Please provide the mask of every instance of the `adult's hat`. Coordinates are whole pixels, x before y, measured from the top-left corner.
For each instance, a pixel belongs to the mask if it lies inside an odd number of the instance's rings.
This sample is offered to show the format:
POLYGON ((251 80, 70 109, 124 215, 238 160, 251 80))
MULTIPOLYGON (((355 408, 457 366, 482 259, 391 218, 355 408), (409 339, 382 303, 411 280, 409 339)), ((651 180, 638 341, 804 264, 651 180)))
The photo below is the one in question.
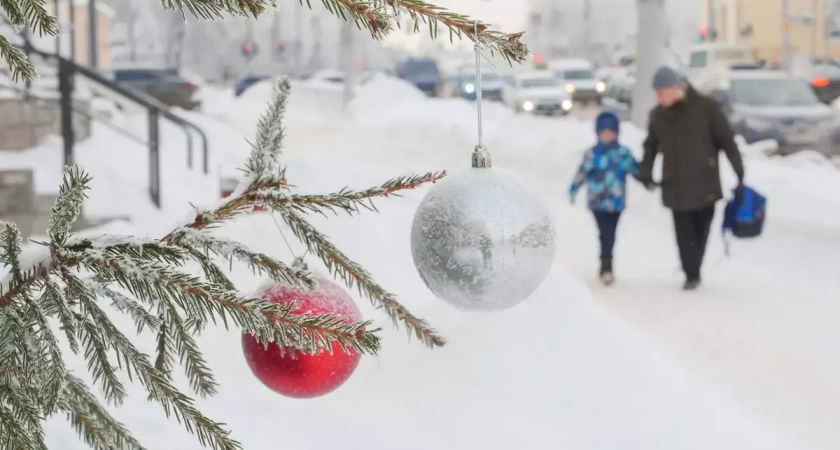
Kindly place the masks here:
POLYGON ((681 74, 672 68, 666 66, 662 66, 653 74, 652 87, 656 90, 675 87, 682 83, 684 79, 681 74))

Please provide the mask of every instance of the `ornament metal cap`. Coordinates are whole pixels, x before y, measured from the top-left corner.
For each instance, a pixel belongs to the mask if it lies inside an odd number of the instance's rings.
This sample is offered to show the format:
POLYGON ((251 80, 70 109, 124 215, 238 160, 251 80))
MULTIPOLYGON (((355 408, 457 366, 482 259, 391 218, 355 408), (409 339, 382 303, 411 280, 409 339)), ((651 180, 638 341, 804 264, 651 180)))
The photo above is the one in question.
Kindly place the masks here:
POLYGON ((472 168, 492 168, 492 163, 490 154, 487 150, 482 144, 477 144, 472 154, 472 168))
POLYGON ((307 265, 302 257, 296 257, 293 262, 292 265, 293 268, 301 270, 308 270, 308 265, 307 265))

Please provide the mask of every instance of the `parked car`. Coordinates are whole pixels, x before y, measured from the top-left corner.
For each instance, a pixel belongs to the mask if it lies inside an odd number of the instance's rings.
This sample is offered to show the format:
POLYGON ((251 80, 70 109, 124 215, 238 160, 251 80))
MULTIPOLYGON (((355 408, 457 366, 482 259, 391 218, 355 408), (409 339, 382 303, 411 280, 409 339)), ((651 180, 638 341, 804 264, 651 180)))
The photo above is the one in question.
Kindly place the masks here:
POLYGON ((779 153, 784 155, 807 149, 818 151, 828 155, 837 154, 840 147, 839 121, 836 112, 820 101, 807 82, 788 73, 777 71, 756 70, 731 72, 727 80, 723 81, 720 88, 711 92, 711 96, 721 103, 736 133, 741 135, 747 143, 770 139, 776 140, 779 145, 779 153))
POLYGON ((240 96, 249 88, 255 84, 261 81, 265 80, 269 78, 268 76, 259 76, 249 75, 237 81, 234 88, 234 93, 236 97, 240 96))
POLYGON ((811 68, 808 79, 815 93, 822 103, 830 104, 840 97, 840 67, 835 63, 824 61, 815 61, 811 68))
POLYGON ((200 94, 198 85, 185 79, 179 73, 177 69, 164 69, 133 68, 129 69, 113 69, 105 74, 118 84, 125 85, 142 92, 169 106, 178 107, 189 110, 197 109, 201 106, 200 94))
POLYGON ((606 90, 606 83, 597 77, 592 66, 588 61, 580 59, 562 59, 553 61, 548 64, 549 69, 569 93, 574 101, 589 103, 590 102, 600 104, 603 96, 606 90))
POLYGON ((762 65, 752 55, 747 46, 716 42, 693 45, 690 50, 688 67, 685 74, 691 83, 697 87, 717 82, 725 73, 746 68, 753 70, 762 65))
POLYGON ((629 110, 632 106, 632 101, 633 91, 635 83, 635 79, 631 77, 613 77, 608 82, 608 88, 602 100, 602 104, 606 107, 616 110, 629 110))
POLYGON ((397 72, 398 76, 412 84, 428 95, 434 97, 438 96, 442 82, 442 77, 436 61, 430 58, 412 58, 405 61, 398 67, 397 72))
POLYGON ((518 112, 523 112, 535 114, 544 114, 551 115, 556 114, 567 115, 572 108, 573 104, 570 93, 561 85, 551 72, 543 71, 536 71, 532 72, 523 72, 505 77, 502 94, 504 103, 518 112))
MULTIPOLYGON (((444 81, 441 91, 441 96, 446 97, 458 97, 473 101, 477 99, 477 87, 474 73, 460 73, 444 81)), ((502 77, 496 72, 482 72, 482 96, 483 100, 498 101, 502 101, 502 77)))

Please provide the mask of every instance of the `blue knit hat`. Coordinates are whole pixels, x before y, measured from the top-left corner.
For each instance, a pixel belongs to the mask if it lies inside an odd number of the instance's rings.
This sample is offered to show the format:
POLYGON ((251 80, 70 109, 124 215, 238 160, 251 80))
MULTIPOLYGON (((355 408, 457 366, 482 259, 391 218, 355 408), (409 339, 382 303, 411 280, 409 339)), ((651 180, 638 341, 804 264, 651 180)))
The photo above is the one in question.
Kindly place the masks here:
POLYGON ((618 116, 614 112, 610 111, 602 111, 597 117, 595 121, 595 130, 597 134, 604 130, 610 130, 617 134, 619 133, 620 123, 618 116))
POLYGON ((674 87, 678 85, 684 81, 683 76, 673 68, 666 66, 662 66, 653 74, 652 87, 656 90, 674 87))

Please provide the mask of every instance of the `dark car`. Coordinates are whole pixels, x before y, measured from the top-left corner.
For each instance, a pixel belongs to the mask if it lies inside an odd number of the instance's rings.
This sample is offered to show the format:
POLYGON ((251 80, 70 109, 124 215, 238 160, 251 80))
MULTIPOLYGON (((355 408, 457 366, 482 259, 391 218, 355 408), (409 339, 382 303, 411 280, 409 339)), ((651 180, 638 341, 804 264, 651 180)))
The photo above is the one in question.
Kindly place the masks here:
POLYGON ((178 107, 189 110, 199 109, 201 102, 198 98, 199 86, 183 78, 176 69, 114 69, 109 74, 110 78, 119 84, 125 85, 140 91, 152 97, 169 106, 178 107))
POLYGON ((441 74, 436 61, 430 58, 413 58, 407 60, 400 65, 397 70, 398 76, 412 84, 428 95, 434 97, 438 96, 442 82, 441 74))
POLYGON ((840 96, 840 67, 834 63, 815 61, 811 68, 810 73, 811 77, 809 81, 815 93, 822 103, 830 104, 840 96))
MULTIPOLYGON (((441 90, 443 97, 458 97, 473 101, 477 98, 475 75, 471 73, 469 74, 461 74, 450 78, 445 81, 441 90)), ((503 85, 501 76, 495 73, 489 72, 482 75, 482 96, 483 100, 498 101, 502 101, 502 87, 503 85)))
POLYGON ((837 154, 840 144, 838 132, 838 119, 834 110, 821 102, 807 82, 783 72, 758 70, 754 71, 731 72, 725 88, 711 92, 711 96, 721 103, 736 133, 742 136, 748 144, 763 140, 777 140, 779 147, 779 153, 784 155, 807 149, 818 151, 827 155, 837 154))
POLYGON ((238 97, 242 95, 246 90, 255 84, 261 81, 268 79, 270 77, 264 76, 247 76, 237 81, 234 90, 235 96, 238 97))

